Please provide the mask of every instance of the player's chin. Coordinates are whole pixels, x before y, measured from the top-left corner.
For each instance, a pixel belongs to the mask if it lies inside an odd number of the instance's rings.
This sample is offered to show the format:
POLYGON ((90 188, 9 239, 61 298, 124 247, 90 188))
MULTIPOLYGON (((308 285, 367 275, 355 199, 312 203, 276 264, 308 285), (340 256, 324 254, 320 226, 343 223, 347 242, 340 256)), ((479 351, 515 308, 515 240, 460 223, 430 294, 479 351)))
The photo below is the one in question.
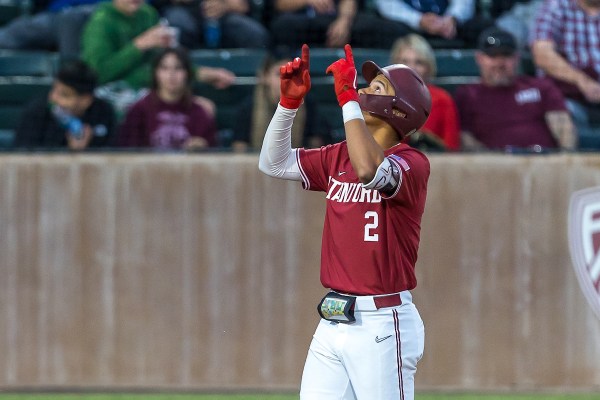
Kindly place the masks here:
POLYGON ((361 109, 362 114, 364 119, 366 123, 373 122, 374 119, 377 119, 377 116, 374 115, 368 111, 361 109))

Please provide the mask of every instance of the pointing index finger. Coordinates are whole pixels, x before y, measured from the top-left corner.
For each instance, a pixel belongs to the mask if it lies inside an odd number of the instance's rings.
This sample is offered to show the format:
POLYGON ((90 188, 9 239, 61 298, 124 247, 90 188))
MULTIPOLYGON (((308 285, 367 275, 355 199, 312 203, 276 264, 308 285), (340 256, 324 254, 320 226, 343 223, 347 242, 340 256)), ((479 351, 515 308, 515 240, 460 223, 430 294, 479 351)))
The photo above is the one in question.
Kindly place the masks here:
POLYGON ((307 70, 308 70, 310 66, 309 55, 309 48, 307 44, 303 44, 301 58, 303 65, 305 65, 307 70))
POLYGON ((350 62, 354 65, 354 60, 351 46, 348 44, 346 44, 344 48, 345 50, 345 52, 346 60, 350 62))

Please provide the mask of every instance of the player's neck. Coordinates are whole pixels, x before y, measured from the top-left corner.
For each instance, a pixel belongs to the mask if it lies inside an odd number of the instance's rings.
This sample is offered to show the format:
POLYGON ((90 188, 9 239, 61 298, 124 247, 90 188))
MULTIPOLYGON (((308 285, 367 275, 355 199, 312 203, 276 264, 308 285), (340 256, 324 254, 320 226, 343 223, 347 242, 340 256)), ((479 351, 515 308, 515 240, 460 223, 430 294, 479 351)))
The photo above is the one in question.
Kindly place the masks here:
POLYGON ((378 145, 384 150, 386 150, 398 144, 400 141, 398 137, 395 132, 391 131, 385 127, 381 127, 373 132, 373 136, 378 145))
POLYGON ((380 147, 384 150, 386 150, 394 146, 400 142, 398 136, 390 125, 378 118, 374 117, 372 118, 367 118, 365 121, 369 130, 370 130, 374 139, 380 147))

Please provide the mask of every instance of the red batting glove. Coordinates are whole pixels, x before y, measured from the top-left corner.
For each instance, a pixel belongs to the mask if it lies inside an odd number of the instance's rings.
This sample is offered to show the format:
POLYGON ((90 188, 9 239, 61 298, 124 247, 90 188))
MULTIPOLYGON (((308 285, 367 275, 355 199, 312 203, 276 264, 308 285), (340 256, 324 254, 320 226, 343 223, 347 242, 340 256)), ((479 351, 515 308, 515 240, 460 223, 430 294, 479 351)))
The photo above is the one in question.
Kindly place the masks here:
POLYGON ((293 61, 288 62, 284 65, 280 67, 280 104, 284 107, 290 109, 296 109, 300 107, 304 97, 310 89, 311 85, 309 70, 309 45, 303 44, 301 58, 296 57, 293 61))
POLYGON ((357 73, 354 62, 352 50, 349 44, 346 44, 344 48, 345 50, 345 59, 340 59, 332 64, 327 68, 326 73, 332 73, 334 78, 335 91, 340 107, 341 107, 350 101, 358 101, 359 97, 356 84, 357 77, 357 73))

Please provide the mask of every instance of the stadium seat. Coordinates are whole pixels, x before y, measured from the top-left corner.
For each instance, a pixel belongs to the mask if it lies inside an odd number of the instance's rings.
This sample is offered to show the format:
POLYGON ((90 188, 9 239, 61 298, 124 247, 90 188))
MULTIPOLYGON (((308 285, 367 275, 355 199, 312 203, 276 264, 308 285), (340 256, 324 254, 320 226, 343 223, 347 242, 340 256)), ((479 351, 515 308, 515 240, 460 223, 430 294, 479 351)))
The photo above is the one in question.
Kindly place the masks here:
MULTIPOLYGON (((341 58, 345 57, 344 49, 316 48, 310 48, 310 66, 311 76, 324 76, 326 75, 325 71, 330 64, 341 58)), ((380 49, 353 48, 353 54, 356 66, 359 76, 361 75, 361 68, 364 61, 370 60, 382 66, 389 64, 389 50, 380 49)))
POLYGON ((262 22, 265 18, 265 10, 266 12, 265 4, 264 0, 250 0, 249 3, 249 16, 250 16, 257 21, 262 22))
POLYGON ((12 145, 15 130, 18 124, 23 107, 31 100, 35 97, 46 94, 49 90, 52 84, 52 78, 48 77, 0 77, 0 148, 6 148, 12 145))
POLYGON ((445 39, 432 37, 427 39, 429 43, 434 50, 441 49, 461 49, 466 47, 466 44, 464 40, 458 38, 452 39, 445 39))
POLYGON ((477 76, 448 76, 446 77, 439 77, 433 79, 432 83, 446 90, 451 94, 454 94, 456 88, 460 86, 465 84, 478 83, 481 79, 477 76))
POLYGON ((237 110, 243 100, 252 94, 257 81, 254 76, 248 77, 242 77, 238 76, 235 83, 226 89, 217 89, 207 84, 201 83, 197 83, 194 88, 194 94, 208 98, 215 102, 216 106, 216 116, 217 122, 219 147, 230 147, 237 110))
POLYGON ((18 0, 0 0, 0 26, 2 26, 21 15, 29 13, 30 11, 31 2, 18 0))
POLYGON ((4 149, 8 149, 13 146, 12 145, 14 141, 14 130, 10 129, 6 130, 4 129, 0 129, 0 150, 4 149))
POLYGON ((17 127, 23 106, 16 104, 0 104, 0 129, 6 129, 4 130, 13 129, 17 127))
POLYGON ((50 77, 0 77, 0 104, 4 105, 9 104, 13 104, 22 105, 26 103, 36 96, 48 93, 54 79, 50 77))
POLYGON ((243 77, 255 76, 263 61, 266 55, 266 50, 262 49, 228 49, 210 50, 203 49, 199 50, 194 50, 190 52, 190 56, 194 65, 201 66, 220 67, 225 68, 233 72, 238 76, 243 77))
MULTIPOLYGON (((475 59, 475 54, 476 50, 472 49, 438 49, 434 51, 438 70, 437 77, 457 77, 455 76, 470 77, 479 76, 479 69, 475 59)), ((519 68, 519 72, 528 75, 535 76, 535 66, 530 52, 525 51, 521 53, 519 68)))
POLYGON ((26 51, 0 50, 0 76, 36 76, 40 77, 47 76, 53 76, 57 69, 59 61, 58 53, 42 51, 26 51))
POLYGON ((312 79, 309 95, 318 105, 317 109, 321 118, 328 123, 332 130, 333 138, 335 142, 345 139, 344 126, 342 114, 342 111, 338 104, 334 89, 333 80, 331 77, 316 77, 312 79))
POLYGON ((208 50, 192 50, 189 55, 196 66, 205 66, 226 68, 236 74, 236 80, 233 85, 225 89, 216 89, 208 84, 198 83, 194 86, 194 94, 206 97, 215 102, 218 133, 218 146, 223 147, 229 147, 231 143, 237 110, 241 102, 248 96, 252 94, 257 81, 256 75, 265 59, 267 52, 263 49, 230 49, 208 50))
POLYGON ((475 60, 475 50, 451 49, 439 49, 434 51, 437 65, 437 77, 458 76, 479 76, 479 70, 475 60))
POLYGON ((578 147, 577 147, 579 151, 596 151, 600 150, 600 135, 595 135, 591 136, 585 135, 579 135, 578 138, 578 147))

